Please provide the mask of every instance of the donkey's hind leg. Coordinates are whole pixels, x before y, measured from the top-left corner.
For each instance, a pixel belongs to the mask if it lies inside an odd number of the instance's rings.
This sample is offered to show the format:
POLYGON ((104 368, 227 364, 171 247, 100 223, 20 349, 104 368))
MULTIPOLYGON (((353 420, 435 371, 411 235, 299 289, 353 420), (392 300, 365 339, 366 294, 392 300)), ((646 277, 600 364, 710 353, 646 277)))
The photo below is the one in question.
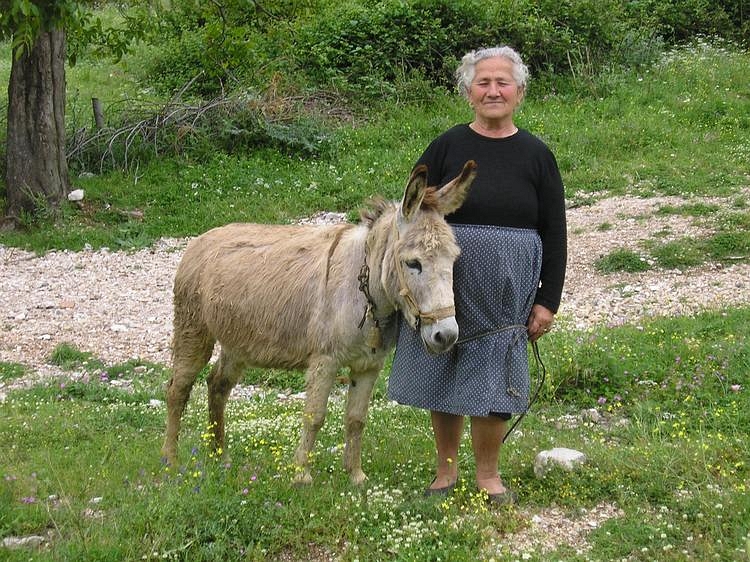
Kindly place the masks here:
POLYGON ((306 399, 304 408, 302 429, 300 441, 295 454, 295 463, 297 467, 297 472, 294 478, 295 484, 310 484, 312 480, 309 462, 316 438, 318 432, 324 424, 327 407, 327 403, 335 378, 337 370, 337 365, 327 358, 315 361, 311 363, 306 373, 306 399))
POLYGON ((366 422, 370 399, 372 394, 373 388, 379 373, 378 369, 351 374, 351 380, 348 392, 345 417, 345 446, 343 463, 352 483, 356 485, 362 484, 367 478, 361 467, 361 456, 362 436, 366 422))
POLYGON ((162 455, 168 464, 175 466, 177 462, 177 444, 180 427, 181 418, 189 398, 192 387, 198 374, 211 358, 214 341, 207 333, 200 331, 179 329, 176 324, 173 342, 172 365, 173 372, 166 389, 167 415, 167 422, 165 439, 162 448, 162 455))
POLYGON ((245 367, 244 363, 236 361, 231 355, 222 350, 219 360, 213 367, 208 378, 208 395, 209 421, 214 438, 213 443, 214 451, 220 456, 224 454, 225 438, 225 423, 224 416, 226 403, 233 387, 237 384, 243 373, 245 367))

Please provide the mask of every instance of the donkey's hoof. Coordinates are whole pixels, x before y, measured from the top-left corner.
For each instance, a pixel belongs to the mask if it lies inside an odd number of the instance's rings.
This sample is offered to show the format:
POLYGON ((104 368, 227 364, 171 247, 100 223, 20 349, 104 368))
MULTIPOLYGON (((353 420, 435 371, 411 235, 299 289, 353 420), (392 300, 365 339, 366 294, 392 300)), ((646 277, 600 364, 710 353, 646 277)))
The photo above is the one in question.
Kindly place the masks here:
POLYGON ((351 483, 356 486, 360 486, 367 481, 367 476, 362 470, 358 470, 353 472, 349 475, 351 483))
POLYGON ((161 460, 162 464, 169 467, 173 467, 177 465, 177 456, 175 451, 171 450, 164 450, 164 448, 161 452, 161 460))
POLYGON ((293 480, 293 484, 297 486, 304 486, 312 484, 313 481, 311 473, 308 471, 300 471, 294 476, 293 480))

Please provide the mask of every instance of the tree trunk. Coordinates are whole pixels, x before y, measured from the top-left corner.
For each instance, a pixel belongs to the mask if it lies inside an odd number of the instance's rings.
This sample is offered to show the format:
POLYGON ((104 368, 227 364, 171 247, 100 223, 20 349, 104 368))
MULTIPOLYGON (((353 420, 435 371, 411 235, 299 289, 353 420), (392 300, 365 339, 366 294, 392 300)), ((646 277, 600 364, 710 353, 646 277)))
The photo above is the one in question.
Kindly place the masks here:
POLYGON ((9 218, 17 222, 24 211, 33 215, 57 210, 69 191, 68 170, 65 149, 65 75, 66 35, 62 29, 46 32, 41 32, 32 50, 13 60, 8 91, 8 108, 6 152, 6 212, 9 218))

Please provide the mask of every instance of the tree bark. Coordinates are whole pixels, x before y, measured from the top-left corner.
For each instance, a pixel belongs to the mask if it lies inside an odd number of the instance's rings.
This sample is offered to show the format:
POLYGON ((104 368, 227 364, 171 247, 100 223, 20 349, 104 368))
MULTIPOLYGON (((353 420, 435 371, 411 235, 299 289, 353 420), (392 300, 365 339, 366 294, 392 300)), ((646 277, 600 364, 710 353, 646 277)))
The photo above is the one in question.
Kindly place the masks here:
POLYGON ((6 214, 17 223, 23 213, 36 214, 57 210, 69 191, 68 170, 65 149, 65 74, 66 38, 64 29, 41 32, 32 49, 13 61, 8 92, 8 109, 6 151, 6 214))

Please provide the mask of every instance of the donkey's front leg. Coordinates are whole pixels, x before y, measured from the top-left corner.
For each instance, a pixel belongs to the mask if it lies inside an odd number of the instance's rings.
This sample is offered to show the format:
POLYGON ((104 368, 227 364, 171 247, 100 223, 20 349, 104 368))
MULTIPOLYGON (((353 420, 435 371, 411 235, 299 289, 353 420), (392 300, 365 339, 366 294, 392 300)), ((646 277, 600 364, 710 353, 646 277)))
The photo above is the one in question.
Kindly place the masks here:
POLYGON ((344 467, 348 471, 351 482, 356 485, 362 484, 367 478, 361 467, 361 455, 362 435, 366 422, 370 399, 374 385, 379 373, 378 369, 357 373, 352 373, 348 394, 345 418, 345 428, 346 434, 344 456, 344 467))
POLYGON ((298 484, 309 484, 313 481, 309 465, 310 458, 318 432, 324 424, 326 414, 328 398, 332 388, 337 370, 337 366, 330 361, 321 359, 310 364, 306 374, 306 397, 300 441, 295 454, 295 463, 297 467, 297 472, 293 481, 298 484))

